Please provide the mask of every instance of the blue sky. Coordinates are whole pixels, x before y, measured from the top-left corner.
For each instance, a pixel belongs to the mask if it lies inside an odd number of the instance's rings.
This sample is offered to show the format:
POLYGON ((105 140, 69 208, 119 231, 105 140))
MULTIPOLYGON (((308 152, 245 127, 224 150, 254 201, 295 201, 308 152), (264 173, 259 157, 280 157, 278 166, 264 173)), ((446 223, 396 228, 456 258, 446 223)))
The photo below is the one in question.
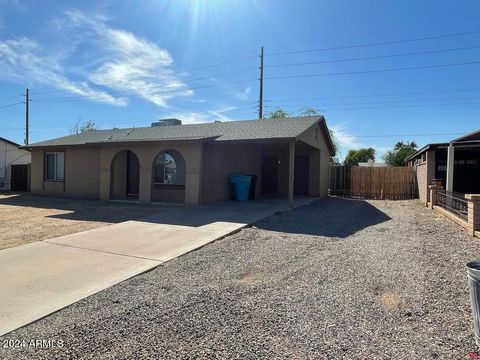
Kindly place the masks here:
POLYGON ((66 135, 77 121, 94 121, 99 128, 147 126, 156 119, 174 116, 188 123, 255 118, 257 114, 259 49, 265 46, 265 113, 279 106, 294 114, 307 105, 320 110, 340 141, 342 159, 350 148, 374 146, 380 156, 398 140, 415 141, 421 146, 430 142, 448 141, 456 136, 480 128, 480 14, 480 2, 473 0, 458 1, 310 0, 229 0, 59 1, 0 1, 0 136, 24 143, 24 109, 22 93, 27 86, 31 95, 31 142, 66 135), (418 67, 422 69, 398 70, 391 69, 418 67))

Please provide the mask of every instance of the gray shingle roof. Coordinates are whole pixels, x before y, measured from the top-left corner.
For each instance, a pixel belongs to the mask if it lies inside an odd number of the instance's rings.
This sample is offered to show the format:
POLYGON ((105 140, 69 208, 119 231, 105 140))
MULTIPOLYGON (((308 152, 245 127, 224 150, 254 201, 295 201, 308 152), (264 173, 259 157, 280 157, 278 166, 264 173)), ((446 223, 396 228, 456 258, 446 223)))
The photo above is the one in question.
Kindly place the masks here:
POLYGON ((240 141, 244 140, 283 139, 295 138, 317 122, 325 120, 321 116, 302 117, 268 120, 251 120, 224 122, 217 122, 201 124, 192 124, 165 126, 87 131, 82 133, 30 144, 26 147, 66 146, 105 143, 130 142, 155 141, 211 139, 215 141, 240 141))

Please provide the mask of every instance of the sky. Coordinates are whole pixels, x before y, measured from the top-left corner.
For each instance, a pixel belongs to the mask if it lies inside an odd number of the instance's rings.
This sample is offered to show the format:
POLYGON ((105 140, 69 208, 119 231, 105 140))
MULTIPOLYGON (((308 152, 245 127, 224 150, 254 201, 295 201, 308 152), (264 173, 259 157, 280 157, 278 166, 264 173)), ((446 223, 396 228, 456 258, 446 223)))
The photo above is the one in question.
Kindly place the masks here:
POLYGON ((429 143, 444 142, 480 128, 480 3, 476 0, 451 1, 369 0, 251 0, 35 1, 0 0, 0 136, 23 144, 25 136, 25 88, 30 90, 30 142, 68 135, 76 123, 93 121, 99 129, 148 126, 158 119, 174 117, 186 123, 256 119, 258 114, 260 47, 264 46, 264 114, 280 107, 292 114, 298 114, 306 107, 313 108, 324 115, 340 146, 340 160, 353 148, 374 147, 377 151, 377 160, 398 141, 415 141, 420 147, 429 143))

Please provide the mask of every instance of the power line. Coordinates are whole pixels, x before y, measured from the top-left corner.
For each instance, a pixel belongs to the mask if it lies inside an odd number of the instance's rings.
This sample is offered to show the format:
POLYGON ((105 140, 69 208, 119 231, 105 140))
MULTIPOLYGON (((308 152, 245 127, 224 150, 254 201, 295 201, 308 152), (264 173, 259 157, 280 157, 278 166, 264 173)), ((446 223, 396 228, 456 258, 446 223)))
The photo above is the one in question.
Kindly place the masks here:
MULTIPOLYGON (((342 59, 303 63, 287 64, 271 65, 267 67, 295 66, 319 63, 337 62, 348 61, 352 61, 401 56, 417 55, 429 53, 464 50, 476 48, 480 46, 471 46, 462 48, 434 50, 430 51, 411 53, 376 56, 362 58, 342 59)), ((433 36, 412 39, 398 40, 395 41, 353 45, 347 47, 359 47, 379 45, 389 43, 397 43, 449 37, 480 33, 479 31, 466 32, 433 36)), ((171 72, 165 75, 171 75, 210 68, 247 60, 255 58, 257 56, 248 56, 240 58, 209 65, 180 70, 175 72, 171 72)), ((92 96, 84 95, 74 97, 50 98, 38 99, 39 102, 54 100, 81 98, 79 99, 102 100, 112 96, 109 94, 92 96)), ((182 81, 185 84, 197 81, 204 80, 214 77, 226 76, 232 74, 253 70, 253 68, 244 69, 223 73, 182 81)), ((318 76, 355 74, 361 72, 350 72, 346 73, 321 74, 298 76, 271 77, 267 79, 301 77, 318 76)), ((138 91, 134 90, 118 90, 110 94, 138 95, 138 91)), ((304 52, 317 51, 341 48, 346 47, 338 47, 301 51, 304 52)), ((174 93, 185 89, 176 89, 168 91, 157 91, 157 93, 174 93)), ((148 91, 155 91, 157 86, 151 86, 142 88, 148 91)), ((369 72, 376 72, 395 71, 392 69, 386 69, 382 70, 368 71, 369 72)), ((44 94, 64 91, 43 91, 35 94, 44 94)), ((416 68, 394 69, 397 70, 407 70, 425 68, 423 67, 416 67, 416 68)), ((104 83, 99 85, 111 87, 115 84, 104 83)), ((157 85, 161 90, 165 87, 157 85)), ((442 67, 441 66, 430 66, 432 67, 442 67)), ((274 53, 269 55, 276 55, 274 53)))
POLYGON ((16 102, 18 103, 14 103, 0 106, 0 108, 5 108, 20 104, 24 103, 22 102, 16 102))
POLYGON ((333 97, 322 97, 302 98, 292 99, 290 98, 286 99, 282 99, 264 100, 264 102, 295 102, 299 101, 322 100, 338 99, 353 98, 360 98, 383 97, 408 95, 427 94, 446 93, 459 92, 476 91, 480 91, 480 88, 465 88, 463 89, 442 90, 430 91, 422 91, 404 92, 376 94, 358 95, 337 96, 333 97))
POLYGON ((396 54, 384 55, 364 57, 350 58, 327 60, 315 61, 294 63, 282 64, 267 65, 266 67, 273 68, 278 67, 282 67, 297 66, 318 64, 329 63, 345 62, 354 61, 369 60, 376 59, 389 58, 418 55, 439 53, 466 50, 475 49, 480 48, 480 45, 473 46, 456 48, 445 49, 426 51, 415 52, 396 54))
MULTIPOLYGON (((220 77, 229 75, 258 69, 255 67, 251 67, 222 73, 209 75, 204 77, 191 79, 179 79, 182 83, 187 84, 195 81, 207 79, 214 77, 220 77)), ((113 84, 108 84, 108 80, 111 81, 120 82, 116 76, 108 76, 102 78, 103 84, 96 83, 96 85, 103 86, 109 86, 113 84)), ((161 76, 165 77, 185 73, 192 70, 188 70, 183 70, 175 72, 166 72, 161 76)), ((237 62, 239 61, 231 61, 222 63, 211 65, 200 68, 195 69, 201 69, 208 68, 230 63, 237 62)), ((156 80, 156 77, 148 77, 149 80, 156 80)), ((128 83, 128 80, 123 80, 125 81, 119 83, 128 83)), ((133 73, 127 74, 127 76, 132 74, 133 73)), ((252 58, 251 56, 247 58, 252 58)))
POLYGON ((270 80, 277 79, 300 78, 330 76, 345 75, 349 75, 369 73, 376 73, 397 71, 416 70, 438 68, 456 66, 472 65, 476 64, 480 64, 480 61, 470 61, 472 62, 453 63, 445 64, 431 65, 411 67, 384 69, 367 70, 357 71, 341 72, 333 73, 311 74, 294 75, 276 76, 265 78, 270 80))
MULTIPOLYGON (((417 104, 405 105, 383 106, 375 106, 359 107, 337 108, 324 108, 322 105, 318 106, 314 106, 324 112, 333 111, 361 110, 382 109, 405 108, 425 107, 440 106, 446 106, 469 105, 480 105, 480 102, 462 102, 458 103, 448 103, 426 104, 417 104)), ((274 106, 267 106, 267 108, 277 108, 274 106)), ((293 109, 291 106, 289 109, 293 109)), ((341 105, 340 103, 336 105, 341 105)), ((330 104, 333 105, 335 104, 330 104)))
MULTIPOLYGON (((155 91, 156 94, 173 93, 186 90, 198 89, 204 87, 188 88, 181 88, 173 90, 169 90, 159 91, 156 89, 163 89, 166 87, 161 85, 157 85, 155 86, 148 86, 138 87, 137 90, 122 90, 112 91, 108 94, 102 95, 94 95, 97 96, 101 96, 103 100, 103 98, 113 96, 110 94, 127 94, 138 95, 138 90, 155 91)), ((188 84, 196 81, 208 79, 216 77, 228 75, 252 70, 256 70, 258 68, 252 67, 250 68, 242 69, 237 71, 233 71, 225 73, 215 74, 205 77, 184 81, 183 84, 188 84)), ((50 98, 43 98, 37 99, 37 102, 45 100, 69 99, 80 98, 93 98, 86 95, 81 96, 64 97, 50 98)), ((246 82, 256 80, 254 79, 249 80, 245 80, 224 82, 224 83, 220 85, 216 84, 211 87, 246 82)), ((210 85, 206 85, 206 87, 210 87, 210 85)))
POLYGON ((387 41, 381 42, 365 43, 352 45, 323 48, 306 50, 289 51, 266 54, 266 56, 279 55, 299 54, 304 53, 317 52, 335 50, 366 47, 386 45, 393 44, 405 43, 409 42, 422 41, 436 39, 453 37, 471 35, 480 33, 480 30, 473 31, 464 32, 456 33, 452 33, 432 36, 428 36, 415 38, 387 41))
POLYGON ((425 107, 440 106, 446 106, 469 105, 480 105, 480 102, 463 102, 461 103, 449 103, 429 104, 407 105, 386 106, 364 107, 337 108, 323 109, 323 111, 340 111, 359 110, 382 109, 405 108, 425 107))
MULTIPOLYGON (((322 104, 322 106, 326 106, 347 105, 358 105, 381 104, 398 103, 419 102, 442 101, 457 100, 461 100, 480 99, 480 96, 472 96, 470 97, 461 97, 451 98, 429 99, 424 99, 402 100, 381 101, 365 102, 342 103, 322 104)), ((267 107, 273 107, 267 105, 267 107)))
POLYGON ((465 132, 461 133, 459 132, 457 133, 437 133, 409 134, 391 134, 371 135, 352 135, 353 137, 362 138, 371 138, 390 137, 410 137, 431 136, 443 136, 460 135, 465 134, 465 132))
MULTIPOLYGON (((101 123, 112 123, 116 125, 121 124, 133 124, 144 123, 148 125, 142 127, 149 127, 149 124, 153 122, 158 121, 161 116, 155 118, 147 119, 125 120, 106 120, 101 123)), ((60 127, 57 125, 46 126, 44 125, 34 124, 33 126, 34 132, 40 129, 45 130, 53 129, 57 129, 60 127)), ((258 107, 252 106, 250 107, 241 107, 230 110, 230 111, 249 110, 256 110, 258 107)), ((141 126, 130 126, 122 129, 127 129, 135 127, 140 127, 141 126)), ((98 129, 101 130, 112 130, 111 129, 98 129)), ((42 122, 40 120, 36 122, 42 122)), ((100 125, 98 122, 96 125, 100 125)), ((183 124, 186 125, 191 125, 189 124, 183 124)), ((62 124, 66 126, 66 124, 62 124)))
MULTIPOLYGON (((220 57, 207 59, 205 60, 192 62, 184 64, 178 64, 181 66, 190 66, 196 64, 202 64, 224 59, 228 59, 227 60, 220 62, 218 62, 215 66, 219 65, 230 64, 230 63, 243 61, 252 58, 256 58, 258 55, 245 56, 238 58, 231 59, 229 55, 228 56, 224 56, 220 57)), ((257 52, 254 48, 243 53, 244 54, 253 54, 257 52)), ((199 67, 189 68, 191 69, 189 70, 205 68, 203 66, 199 67)), ((212 65, 205 65, 208 66, 214 66, 212 65)))
MULTIPOLYGON (((204 66, 189 68, 165 73, 166 76, 176 75, 192 71, 197 71, 221 66, 234 63, 242 62, 246 60, 257 58, 257 56, 247 56, 249 57, 244 57, 226 61, 208 65, 204 66)), ((249 69, 245 69, 219 74, 209 76, 214 77, 223 76, 235 73, 237 73, 246 71, 257 68, 250 68, 249 69)), ((47 91, 38 91, 40 92, 35 91, 35 95, 44 94, 57 93, 61 93, 66 92, 61 90, 51 90, 47 91)), ((186 81, 196 81, 200 79, 196 79, 188 80, 186 81)), ((116 80, 116 77, 111 77, 110 80, 116 80)))
MULTIPOLYGON (((451 18, 440 19, 434 22, 426 23, 410 26, 406 26, 394 28, 386 29, 380 29, 359 33, 358 32, 353 35, 342 36, 330 37, 327 39, 323 39, 323 41, 328 40, 346 39, 353 38, 358 38, 359 36, 363 36, 371 34, 375 34, 389 32, 396 32, 400 30, 409 29, 432 26, 440 23, 443 25, 447 22, 454 22, 463 21, 466 19, 479 18, 478 14, 473 16, 467 16, 451 18)), ((270 49, 284 48, 289 47, 314 43, 312 40, 307 42, 300 42, 293 43, 274 46, 269 46, 270 49)))
POLYGON ((22 96, 22 94, 16 94, 18 95, 14 95, 6 97, 0 98, 0 101, 6 100, 14 98, 17 98, 22 96))
POLYGON ((257 55, 253 56, 250 56, 233 60, 218 63, 199 67, 189 68, 174 72, 175 73, 170 73, 167 75, 173 75, 191 71, 196 71, 225 65, 240 62, 251 59, 256 58, 257 58, 257 55))
MULTIPOLYGON (((256 79, 249 79, 245 80, 233 81, 220 84, 207 85, 183 89, 160 91, 156 91, 154 87, 139 88, 145 90, 155 91, 155 94, 156 95, 166 94, 179 92, 183 90, 193 90, 218 87, 227 86, 231 84, 236 84, 250 82, 258 80, 256 79)), ((74 101, 97 100, 106 100, 113 96, 109 94, 90 96, 87 95, 69 97, 49 98, 43 98, 34 101, 36 102, 53 102, 74 101)), ((122 90, 118 91, 111 92, 111 94, 120 94, 120 96, 139 95, 138 91, 130 90, 120 91, 122 90)))
POLYGON ((255 67, 249 67, 251 68, 247 68, 239 70, 227 72, 225 73, 215 74, 203 77, 198 78, 190 79, 186 81, 182 81, 182 83, 187 84, 191 83, 192 82, 203 80, 210 79, 212 78, 225 76, 238 73, 245 72, 253 70, 257 70, 257 68, 255 67))

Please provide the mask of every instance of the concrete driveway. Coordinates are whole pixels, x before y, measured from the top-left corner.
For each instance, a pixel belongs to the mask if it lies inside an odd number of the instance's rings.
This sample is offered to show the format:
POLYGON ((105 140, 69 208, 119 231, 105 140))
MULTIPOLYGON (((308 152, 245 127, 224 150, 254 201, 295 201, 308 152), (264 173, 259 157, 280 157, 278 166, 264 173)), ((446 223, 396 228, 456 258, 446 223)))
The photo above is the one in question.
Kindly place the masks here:
MULTIPOLYGON (((229 202, 208 206, 181 208, 140 219, 15 247, 0 251, 0 335, 5 334, 117 283, 156 267, 165 262, 225 236, 270 215, 290 209, 286 201, 270 199, 252 201, 244 203, 229 202)), ((295 207, 312 202, 314 198, 304 198, 296 200, 295 207)))

